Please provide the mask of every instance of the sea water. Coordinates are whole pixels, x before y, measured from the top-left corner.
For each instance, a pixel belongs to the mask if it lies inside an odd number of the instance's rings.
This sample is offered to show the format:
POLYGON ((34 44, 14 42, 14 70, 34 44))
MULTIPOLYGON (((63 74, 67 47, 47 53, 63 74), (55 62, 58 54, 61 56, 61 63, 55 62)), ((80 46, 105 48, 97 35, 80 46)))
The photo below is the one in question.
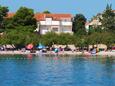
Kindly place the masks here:
POLYGON ((0 86, 115 86, 115 58, 113 57, 84 57, 74 56, 62 57, 56 56, 52 57, 48 56, 49 57, 44 56, 22 55, 14 55, 10 56, 10 55, 8 56, 0 56, 0 86))

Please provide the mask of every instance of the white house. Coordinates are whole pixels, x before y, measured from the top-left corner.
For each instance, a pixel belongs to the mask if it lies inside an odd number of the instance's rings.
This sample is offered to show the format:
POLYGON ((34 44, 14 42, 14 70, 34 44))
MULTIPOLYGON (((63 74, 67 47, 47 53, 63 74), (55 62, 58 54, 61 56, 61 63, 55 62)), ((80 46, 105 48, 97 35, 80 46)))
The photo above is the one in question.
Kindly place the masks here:
POLYGON ((41 35, 42 34, 46 34, 47 32, 51 32, 52 31, 56 33, 68 33, 72 34, 73 33, 72 30, 72 15, 70 14, 51 14, 37 13, 39 14, 35 14, 35 17, 37 21, 37 27, 36 31, 39 31, 41 35))
POLYGON ((103 25, 102 24, 98 19, 94 19, 90 22, 86 22, 85 26, 86 30, 89 30, 90 27, 95 27, 103 25))
MULTIPOLYGON (((103 25, 102 24, 100 21, 100 17, 102 20, 103 16, 102 18, 102 13, 100 13, 96 15, 91 21, 86 23, 85 26, 85 27, 88 31, 90 27, 95 27, 103 25)), ((111 11, 115 13, 115 10, 113 10, 111 11)), ((103 29, 103 28, 102 27, 102 29, 103 29)))
POLYGON ((90 22, 86 22, 85 26, 86 30, 89 30, 90 27, 95 27, 103 25, 102 24, 99 19, 100 18, 102 18, 102 14, 97 14, 90 22))

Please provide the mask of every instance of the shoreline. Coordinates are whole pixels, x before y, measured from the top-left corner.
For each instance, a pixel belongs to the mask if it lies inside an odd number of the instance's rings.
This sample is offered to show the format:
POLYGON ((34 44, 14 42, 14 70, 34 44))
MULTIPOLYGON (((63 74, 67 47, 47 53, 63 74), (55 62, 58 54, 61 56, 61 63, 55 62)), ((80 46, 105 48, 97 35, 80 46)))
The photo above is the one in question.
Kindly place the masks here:
MULTIPOLYGON (((61 51, 63 52, 59 52, 58 55, 59 56, 110 56, 108 57, 114 56, 115 58, 115 52, 109 51, 102 51, 97 53, 93 55, 91 53, 87 52, 83 52, 69 51, 61 51)), ((49 51, 46 53, 40 53, 39 51, 34 53, 30 53, 30 51, 23 52, 21 51, 0 51, 0 55, 29 55, 27 54, 38 55, 38 56, 41 55, 52 56, 57 55, 57 54, 51 51, 49 51)))

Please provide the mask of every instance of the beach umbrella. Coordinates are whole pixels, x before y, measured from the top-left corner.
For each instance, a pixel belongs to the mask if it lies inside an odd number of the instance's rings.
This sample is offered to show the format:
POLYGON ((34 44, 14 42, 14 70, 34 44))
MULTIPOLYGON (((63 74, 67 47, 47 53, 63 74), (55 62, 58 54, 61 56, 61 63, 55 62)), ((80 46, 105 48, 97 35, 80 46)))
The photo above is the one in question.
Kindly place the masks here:
POLYGON ((40 43, 39 44, 37 47, 38 49, 42 49, 46 47, 40 43))
POLYGON ((29 44, 25 47, 28 49, 32 49, 33 48, 33 44, 29 44))

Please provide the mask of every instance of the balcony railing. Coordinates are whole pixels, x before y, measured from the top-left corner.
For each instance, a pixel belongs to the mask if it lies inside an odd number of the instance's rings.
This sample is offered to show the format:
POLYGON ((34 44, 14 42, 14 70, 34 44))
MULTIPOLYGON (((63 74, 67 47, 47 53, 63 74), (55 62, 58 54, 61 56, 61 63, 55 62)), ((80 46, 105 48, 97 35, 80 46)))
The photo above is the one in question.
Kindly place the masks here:
POLYGON ((48 22, 44 21, 40 21, 40 25, 59 25, 68 26, 72 26, 72 22, 62 21, 52 21, 48 22))

